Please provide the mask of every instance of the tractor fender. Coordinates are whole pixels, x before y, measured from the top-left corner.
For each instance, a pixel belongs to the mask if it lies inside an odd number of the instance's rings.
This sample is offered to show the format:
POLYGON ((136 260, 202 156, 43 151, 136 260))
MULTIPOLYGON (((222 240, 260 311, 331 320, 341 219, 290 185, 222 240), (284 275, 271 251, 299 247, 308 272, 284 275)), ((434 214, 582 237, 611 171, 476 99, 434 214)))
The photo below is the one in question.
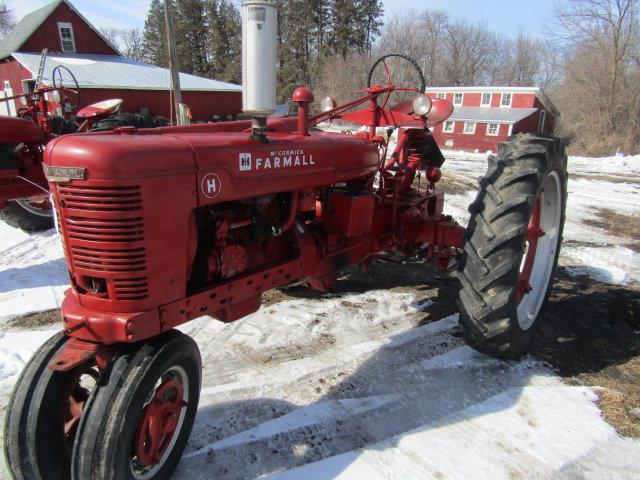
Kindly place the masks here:
POLYGON ((14 145, 22 143, 29 144, 44 143, 44 132, 40 129, 38 125, 29 120, 15 117, 0 116, 0 143, 5 144, 12 144, 14 145))

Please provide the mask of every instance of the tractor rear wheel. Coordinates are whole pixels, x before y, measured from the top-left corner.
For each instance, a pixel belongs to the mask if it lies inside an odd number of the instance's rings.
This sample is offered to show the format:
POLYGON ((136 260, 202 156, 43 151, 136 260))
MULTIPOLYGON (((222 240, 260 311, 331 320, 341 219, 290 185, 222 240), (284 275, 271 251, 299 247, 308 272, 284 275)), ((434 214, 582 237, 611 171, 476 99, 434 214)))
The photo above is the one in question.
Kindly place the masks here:
POLYGON ((39 197, 32 199, 21 199, 9 201, 4 209, 0 210, 0 219, 4 220, 9 225, 29 233, 39 231, 50 229, 54 227, 54 211, 47 197, 39 197))
POLYGON ((70 458, 79 419, 82 414, 83 407, 99 374, 92 360, 67 372, 52 371, 46 366, 64 346, 68 339, 59 332, 39 348, 25 367, 14 389, 8 405, 5 421, 5 454, 9 470, 14 480, 44 480, 55 479, 62 480, 70 478, 70 458))
POLYGON ((491 158, 487 174, 480 180, 481 190, 469 209, 471 217, 464 239, 465 256, 459 275, 461 286, 459 299, 460 321, 467 342, 480 351, 501 359, 518 359, 529 351, 541 321, 551 288, 559 254, 565 217, 567 177, 567 162, 563 143, 558 139, 548 136, 520 134, 500 145, 497 157, 491 158))
POLYGON ((171 331, 142 344, 134 351, 119 356, 111 362, 109 370, 98 385, 88 402, 80 423, 72 457, 72 479, 102 478, 114 480, 156 480, 169 478, 177 466, 187 442, 194 421, 199 399, 201 379, 201 361, 198 347, 191 338, 176 331, 171 331))

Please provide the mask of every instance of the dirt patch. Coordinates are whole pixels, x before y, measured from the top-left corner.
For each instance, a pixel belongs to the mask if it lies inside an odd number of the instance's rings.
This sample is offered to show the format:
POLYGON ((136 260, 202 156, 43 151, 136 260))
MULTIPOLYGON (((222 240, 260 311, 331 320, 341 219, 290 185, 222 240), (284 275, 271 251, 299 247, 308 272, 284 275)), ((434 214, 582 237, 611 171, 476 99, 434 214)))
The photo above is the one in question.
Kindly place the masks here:
POLYGON ((61 324, 60 311, 56 309, 27 315, 15 318, 5 323, 2 327, 3 330, 8 330, 21 329, 27 330, 40 328, 57 324, 61 324))
POLYGON ((600 283, 585 277, 572 277, 560 269, 548 306, 540 334, 533 351, 534 356, 552 365, 567 382, 578 385, 603 387, 599 392, 601 408, 605 419, 614 426, 622 436, 640 437, 640 420, 633 417, 628 411, 640 405, 640 291, 625 286, 600 283))
POLYGON ((477 191, 479 187, 477 183, 464 176, 460 176, 449 172, 442 172, 442 178, 436 187, 448 195, 463 195, 470 191, 477 191))
POLYGON ((597 218, 585 220, 583 223, 589 226, 603 229, 617 236, 634 240, 634 242, 630 242, 629 247, 636 251, 640 251, 640 245, 637 241, 640 237, 640 216, 623 214, 607 208, 600 208, 595 210, 597 218))

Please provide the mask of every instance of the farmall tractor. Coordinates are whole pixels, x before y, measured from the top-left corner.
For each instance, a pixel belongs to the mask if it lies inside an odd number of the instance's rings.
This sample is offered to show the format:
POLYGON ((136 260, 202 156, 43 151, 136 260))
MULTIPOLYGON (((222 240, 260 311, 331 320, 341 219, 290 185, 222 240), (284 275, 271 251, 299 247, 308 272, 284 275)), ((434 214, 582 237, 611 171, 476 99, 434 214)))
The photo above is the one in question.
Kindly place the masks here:
POLYGON ((57 66, 52 73, 52 86, 38 85, 35 91, 3 99, 2 101, 16 101, 23 105, 17 111, 19 117, 0 116, 0 218, 11 225, 30 232, 54 227, 53 210, 50 202, 49 187, 43 171, 42 161, 45 145, 53 139, 65 134, 86 132, 97 123, 115 113, 123 102, 118 99, 107 100, 80 109, 76 115, 79 124, 64 116, 54 113, 63 108, 74 109, 80 105, 80 89, 73 73, 63 66, 57 66), (63 76, 68 76, 74 88, 63 87, 63 76))
POLYGON ((171 476, 185 448, 198 406, 201 378, 201 359, 195 342, 174 327, 206 314, 228 323, 259 310, 264 291, 295 284, 328 291, 343 267, 356 264, 366 266, 388 251, 408 257, 420 253, 444 270, 458 258, 460 283, 460 322, 469 344, 497 358, 516 359, 527 353, 542 317, 556 267, 564 219, 566 192, 566 159, 561 142, 548 136, 519 135, 502 145, 482 179, 466 230, 443 214, 444 196, 437 188, 444 159, 428 127, 444 120, 451 111, 449 102, 424 97, 424 85, 371 84, 357 100, 337 107, 327 100, 323 112, 310 116, 313 94, 306 88, 296 89, 292 99, 298 106, 297 118, 267 119, 275 104, 275 60, 276 11, 271 2, 256 0, 243 3, 244 106, 254 121, 139 130, 126 127, 107 132, 63 136, 47 144, 45 167, 57 211, 71 283, 62 307, 63 330, 45 343, 27 364, 13 393, 6 415, 5 447, 8 466, 15 479, 165 479, 171 476), (323 132, 315 126, 333 118, 366 125, 366 130, 353 134, 323 132), (414 91, 415 101, 386 108, 390 93, 414 91), (389 153, 387 137, 377 135, 379 128, 401 127, 396 146, 389 153), (418 189, 413 181, 420 170, 426 174, 427 184, 418 189))

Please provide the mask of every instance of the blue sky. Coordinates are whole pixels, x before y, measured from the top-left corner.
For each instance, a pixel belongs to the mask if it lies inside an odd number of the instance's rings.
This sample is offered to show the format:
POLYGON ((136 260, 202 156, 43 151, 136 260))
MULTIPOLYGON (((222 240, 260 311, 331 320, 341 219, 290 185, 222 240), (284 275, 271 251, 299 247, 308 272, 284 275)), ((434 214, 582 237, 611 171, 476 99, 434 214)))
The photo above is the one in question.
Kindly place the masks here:
MULTIPOLYGON (((553 6, 558 0, 384 0, 386 16, 403 13, 412 9, 417 11, 430 8, 437 8, 445 10, 453 17, 460 17, 472 22, 482 22, 494 31, 515 37, 520 31, 533 36, 542 35, 543 24, 551 19, 553 6)), ((78 10, 97 26, 112 26, 116 27, 131 26, 143 27, 149 0, 71 0, 78 10)), ((48 3, 50 0, 8 0, 9 7, 13 8, 18 19, 27 13, 48 3)))

